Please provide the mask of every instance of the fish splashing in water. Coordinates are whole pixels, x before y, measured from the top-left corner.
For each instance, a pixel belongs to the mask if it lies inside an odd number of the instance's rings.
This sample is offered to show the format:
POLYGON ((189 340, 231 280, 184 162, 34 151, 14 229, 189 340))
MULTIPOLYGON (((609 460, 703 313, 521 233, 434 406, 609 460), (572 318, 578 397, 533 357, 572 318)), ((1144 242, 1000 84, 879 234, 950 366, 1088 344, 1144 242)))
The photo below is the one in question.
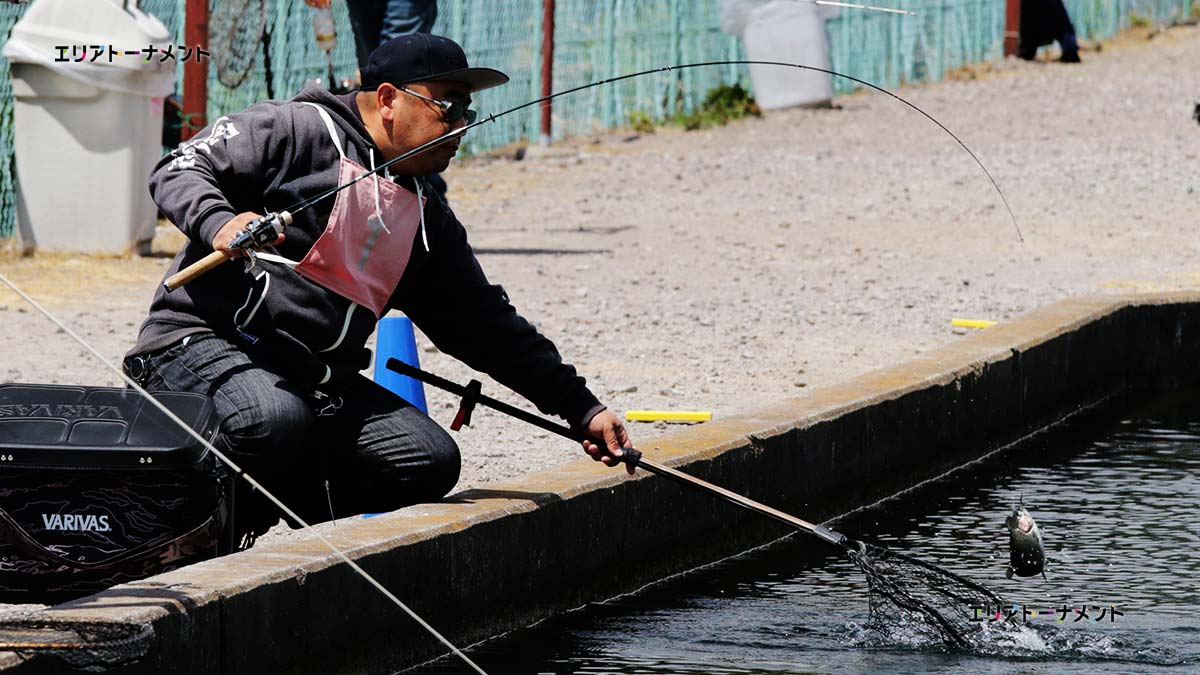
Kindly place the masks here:
POLYGON ((1010 579, 1014 576, 1023 577, 1031 577, 1041 574, 1045 580, 1045 555, 1042 534, 1036 523, 1022 503, 1004 520, 1010 536, 1010 563, 1005 576, 1010 579))

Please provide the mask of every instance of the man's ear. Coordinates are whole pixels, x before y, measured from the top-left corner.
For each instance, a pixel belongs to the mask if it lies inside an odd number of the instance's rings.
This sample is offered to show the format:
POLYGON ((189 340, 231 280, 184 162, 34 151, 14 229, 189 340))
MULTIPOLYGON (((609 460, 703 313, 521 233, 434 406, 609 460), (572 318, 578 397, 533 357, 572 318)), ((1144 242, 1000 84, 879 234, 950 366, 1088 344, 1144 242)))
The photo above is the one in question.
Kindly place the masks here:
POLYGON ((377 105, 382 119, 386 122, 391 122, 395 120, 396 112, 393 107, 400 92, 395 86, 388 83, 383 83, 378 88, 375 93, 377 105))

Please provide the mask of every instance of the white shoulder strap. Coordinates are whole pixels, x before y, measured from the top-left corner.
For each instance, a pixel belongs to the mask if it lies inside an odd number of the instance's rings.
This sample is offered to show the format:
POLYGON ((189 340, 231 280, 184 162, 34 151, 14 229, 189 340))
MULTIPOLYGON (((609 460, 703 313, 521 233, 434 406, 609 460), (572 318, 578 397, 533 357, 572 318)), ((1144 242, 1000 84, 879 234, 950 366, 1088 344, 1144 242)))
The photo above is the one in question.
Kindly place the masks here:
POLYGON ((324 107, 314 103, 308 102, 302 102, 303 105, 307 105, 316 109, 320 115, 329 133, 333 143, 342 159, 346 158, 341 142, 338 137, 331 117, 328 112, 324 107))
POLYGON ((271 254, 263 252, 256 252, 255 256, 260 260, 266 261, 293 267, 297 266, 299 263, 278 255, 271 254))

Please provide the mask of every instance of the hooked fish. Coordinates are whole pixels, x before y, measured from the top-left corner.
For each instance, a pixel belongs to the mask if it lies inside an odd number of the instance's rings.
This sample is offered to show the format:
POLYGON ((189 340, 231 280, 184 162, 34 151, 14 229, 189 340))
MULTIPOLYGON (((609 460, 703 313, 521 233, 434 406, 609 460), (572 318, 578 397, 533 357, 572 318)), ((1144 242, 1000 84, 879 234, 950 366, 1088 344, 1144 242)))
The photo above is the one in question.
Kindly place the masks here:
POLYGON ((1045 555, 1042 535, 1036 523, 1022 503, 1005 520, 1005 524, 1010 534, 1010 564, 1005 576, 1010 579, 1015 575, 1019 577, 1031 577, 1040 573, 1045 580, 1045 555))

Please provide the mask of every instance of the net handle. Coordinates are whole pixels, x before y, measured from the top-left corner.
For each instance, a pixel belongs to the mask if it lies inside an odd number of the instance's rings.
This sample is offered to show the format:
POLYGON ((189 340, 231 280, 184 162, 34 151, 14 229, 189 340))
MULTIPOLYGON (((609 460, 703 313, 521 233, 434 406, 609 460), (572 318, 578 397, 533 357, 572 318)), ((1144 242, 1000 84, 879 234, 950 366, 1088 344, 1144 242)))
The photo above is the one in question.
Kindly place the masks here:
MULTIPOLYGON (((765 516, 848 550, 856 550, 856 542, 837 532, 786 513, 680 471, 645 458, 640 452, 630 449, 619 459, 629 465, 640 468, 717 497, 743 508, 765 516)), ((389 358, 385 365, 389 370, 413 378, 463 397, 463 406, 459 414, 469 419, 470 410, 478 402, 496 410, 576 442, 591 440, 602 446, 602 442, 595 441, 582 432, 554 422, 478 393, 477 386, 462 386, 427 372, 394 358, 389 358)))

